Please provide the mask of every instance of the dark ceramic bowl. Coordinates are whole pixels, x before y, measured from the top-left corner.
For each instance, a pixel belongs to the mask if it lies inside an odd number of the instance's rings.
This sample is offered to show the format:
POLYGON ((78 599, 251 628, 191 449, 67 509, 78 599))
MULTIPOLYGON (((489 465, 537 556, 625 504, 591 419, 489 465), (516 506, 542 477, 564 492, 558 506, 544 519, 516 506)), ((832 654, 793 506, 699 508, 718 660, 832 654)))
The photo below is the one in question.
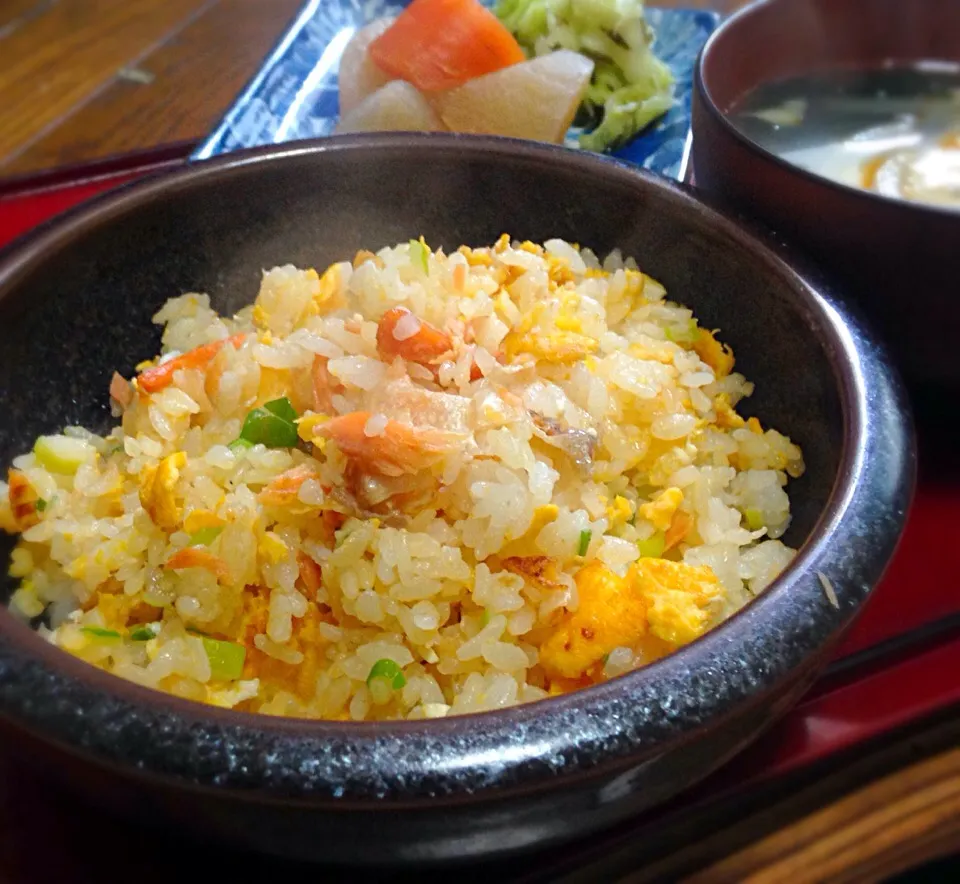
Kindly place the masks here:
POLYGON ((960 1, 946 0, 762 0, 733 15, 711 37, 700 56, 695 75, 692 117, 695 183, 723 205, 755 218, 805 253, 847 294, 852 295, 885 338, 907 379, 915 387, 956 388, 960 383, 960 364, 955 357, 956 333, 960 326, 960 247, 960 213, 888 198, 831 182, 783 161, 744 136, 730 121, 729 112, 759 84, 804 74, 842 69, 876 68, 888 63, 910 65, 927 58, 960 62, 960 1))
POLYGON ((70 422, 107 427, 106 386, 114 368, 127 373, 159 344, 149 316, 170 296, 186 290, 209 291, 217 307, 231 311, 255 297, 261 268, 287 262, 313 266, 422 234, 432 246, 490 243, 503 231, 535 240, 564 236, 603 252, 619 246, 734 345, 741 369, 759 384, 748 410, 791 435, 804 449, 809 472, 791 487, 795 519, 789 540, 804 548, 770 591, 721 627, 670 658, 587 691, 503 711, 428 722, 358 724, 277 719, 209 708, 147 690, 108 675, 48 645, 4 611, 0 612, 0 725, 11 741, 96 799, 132 815, 182 824, 184 830, 290 856, 362 862, 417 861, 502 855, 583 835, 660 802, 707 774, 744 746, 797 699, 876 584, 902 530, 913 479, 913 449, 906 403, 883 353, 837 300, 772 250, 683 188, 596 156, 508 140, 395 135, 345 138, 236 154, 124 188, 35 233, 0 260, 0 463, 28 447, 36 435, 70 422), (833 581, 840 607, 829 603, 817 574, 833 581))

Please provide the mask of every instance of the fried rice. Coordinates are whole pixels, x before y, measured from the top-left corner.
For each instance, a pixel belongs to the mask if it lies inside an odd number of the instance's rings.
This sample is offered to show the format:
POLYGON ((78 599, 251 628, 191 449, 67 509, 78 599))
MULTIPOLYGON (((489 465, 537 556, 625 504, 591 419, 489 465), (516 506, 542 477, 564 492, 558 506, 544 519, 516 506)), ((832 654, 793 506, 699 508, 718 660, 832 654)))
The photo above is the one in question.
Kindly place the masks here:
POLYGON ((164 327, 162 356, 139 366, 132 381, 115 374, 109 390, 119 425, 103 436, 73 426, 39 440, 33 451, 17 458, 0 490, 0 526, 20 535, 9 570, 19 582, 9 606, 56 646, 122 678, 191 700, 267 714, 343 720, 420 719, 493 709, 576 690, 645 665, 698 638, 766 588, 795 555, 780 539, 791 521, 786 482, 804 471, 800 449, 787 438, 735 409, 754 387, 734 369, 734 354, 630 260, 615 252, 603 259, 566 241, 513 242, 505 235, 492 247, 432 251, 421 238, 316 271, 283 265, 264 273, 254 305, 231 317, 218 316, 204 293, 175 296, 154 317, 164 327))

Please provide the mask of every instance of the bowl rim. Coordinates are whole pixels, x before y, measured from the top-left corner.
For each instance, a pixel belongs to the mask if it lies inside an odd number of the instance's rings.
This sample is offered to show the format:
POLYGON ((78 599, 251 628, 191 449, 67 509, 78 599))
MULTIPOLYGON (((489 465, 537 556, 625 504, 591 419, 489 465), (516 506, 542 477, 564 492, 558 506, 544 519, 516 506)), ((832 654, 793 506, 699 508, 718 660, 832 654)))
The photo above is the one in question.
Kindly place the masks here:
POLYGON ((345 136, 240 151, 133 182, 81 206, 33 232, 0 255, 0 298, 52 251, 75 236, 153 200, 268 164, 323 161, 324 155, 340 153, 429 152, 507 163, 548 164, 567 173, 602 176, 635 199, 656 190, 701 224, 710 223, 782 283, 781 288, 822 334, 840 396, 844 442, 835 484, 826 505, 793 562, 759 598, 694 643, 649 666, 585 690, 505 709, 426 721, 347 722, 275 717, 207 706, 142 687, 100 670, 49 644, 5 610, 0 611, 0 718, 98 761, 196 786, 258 790, 313 801, 452 796, 475 792, 490 793, 538 784, 546 777, 616 768, 645 757, 773 691, 825 644, 836 640, 880 577, 902 531, 912 490, 915 455, 908 408, 901 385, 883 352, 833 295, 740 223, 718 211, 689 188, 609 158, 513 139, 431 133, 345 136), (856 539, 859 525, 878 504, 893 509, 873 541, 843 553, 857 567, 841 566, 840 541, 856 539), (828 604, 817 574, 831 574, 840 606, 828 604), (774 664, 767 656, 776 635, 787 645, 774 664), (34 700, 45 692, 51 699, 47 710, 34 700))
MULTIPOLYGON (((947 208, 936 205, 892 197, 839 182, 791 163, 753 140, 731 121, 730 114, 723 111, 713 95, 705 70, 710 55, 719 51, 716 47, 747 20, 770 6, 789 3, 804 3, 808 0, 753 0, 723 20, 707 39, 698 55, 694 66, 693 83, 693 95, 701 97, 703 109, 723 130, 750 153, 776 167, 782 172, 796 177, 808 184, 825 188, 851 200, 882 211, 901 212, 929 219, 939 219, 947 223, 953 222, 960 226, 960 208, 947 208)), ((757 81, 743 94, 748 94, 766 81, 757 81)), ((696 120, 690 124, 696 141, 696 120)), ((816 73, 818 69, 811 66, 810 73, 816 73)), ((842 66, 822 70, 840 70, 842 66)), ((867 68, 850 67, 850 71, 867 68)))

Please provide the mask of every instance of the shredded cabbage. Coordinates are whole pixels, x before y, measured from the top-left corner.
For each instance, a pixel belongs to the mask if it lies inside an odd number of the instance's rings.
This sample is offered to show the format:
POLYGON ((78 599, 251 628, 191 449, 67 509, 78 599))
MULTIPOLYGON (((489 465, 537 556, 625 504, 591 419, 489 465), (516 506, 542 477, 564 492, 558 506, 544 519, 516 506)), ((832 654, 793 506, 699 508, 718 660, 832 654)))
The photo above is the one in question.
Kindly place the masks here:
POLYGON ((581 53, 594 61, 595 70, 582 104, 593 128, 581 136, 581 147, 601 151, 624 143, 669 109, 673 102, 674 79, 669 69, 651 50, 653 34, 645 20, 643 0, 498 0, 496 14, 529 54, 538 56, 563 48, 581 53))

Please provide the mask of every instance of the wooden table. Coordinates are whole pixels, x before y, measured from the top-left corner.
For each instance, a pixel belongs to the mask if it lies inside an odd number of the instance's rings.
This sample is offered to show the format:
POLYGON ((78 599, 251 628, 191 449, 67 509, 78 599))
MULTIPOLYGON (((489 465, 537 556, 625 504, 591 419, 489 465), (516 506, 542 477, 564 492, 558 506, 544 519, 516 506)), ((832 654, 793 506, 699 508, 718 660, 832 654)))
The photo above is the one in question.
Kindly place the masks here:
MULTIPOLYGON (((301 0, 0 0, 0 177, 17 176, 160 146, 194 142, 210 130, 254 71, 300 6, 301 0)), ((636 860, 600 858, 585 869, 558 869, 554 877, 568 882, 686 880, 707 884, 748 880, 761 882, 878 881, 921 860, 955 850, 960 839, 960 749, 960 724, 950 718, 886 739, 882 744, 831 762, 813 778, 809 772, 767 794, 746 796, 738 807, 708 808, 674 822, 667 812, 660 827, 663 844, 636 848, 636 860)), ((206 865, 203 850, 165 841, 91 814, 0 756, 0 880, 19 884, 47 882, 161 882, 206 865)), ((238 882, 266 876, 312 876, 316 871, 259 860, 218 858, 218 878, 238 882)), ((684 6, 699 5, 730 11, 743 0, 675 0, 684 6)))
POLYGON ((209 130, 245 84, 301 5, 301 0, 0 0, 0 176, 15 175, 173 143, 195 141, 209 130))

